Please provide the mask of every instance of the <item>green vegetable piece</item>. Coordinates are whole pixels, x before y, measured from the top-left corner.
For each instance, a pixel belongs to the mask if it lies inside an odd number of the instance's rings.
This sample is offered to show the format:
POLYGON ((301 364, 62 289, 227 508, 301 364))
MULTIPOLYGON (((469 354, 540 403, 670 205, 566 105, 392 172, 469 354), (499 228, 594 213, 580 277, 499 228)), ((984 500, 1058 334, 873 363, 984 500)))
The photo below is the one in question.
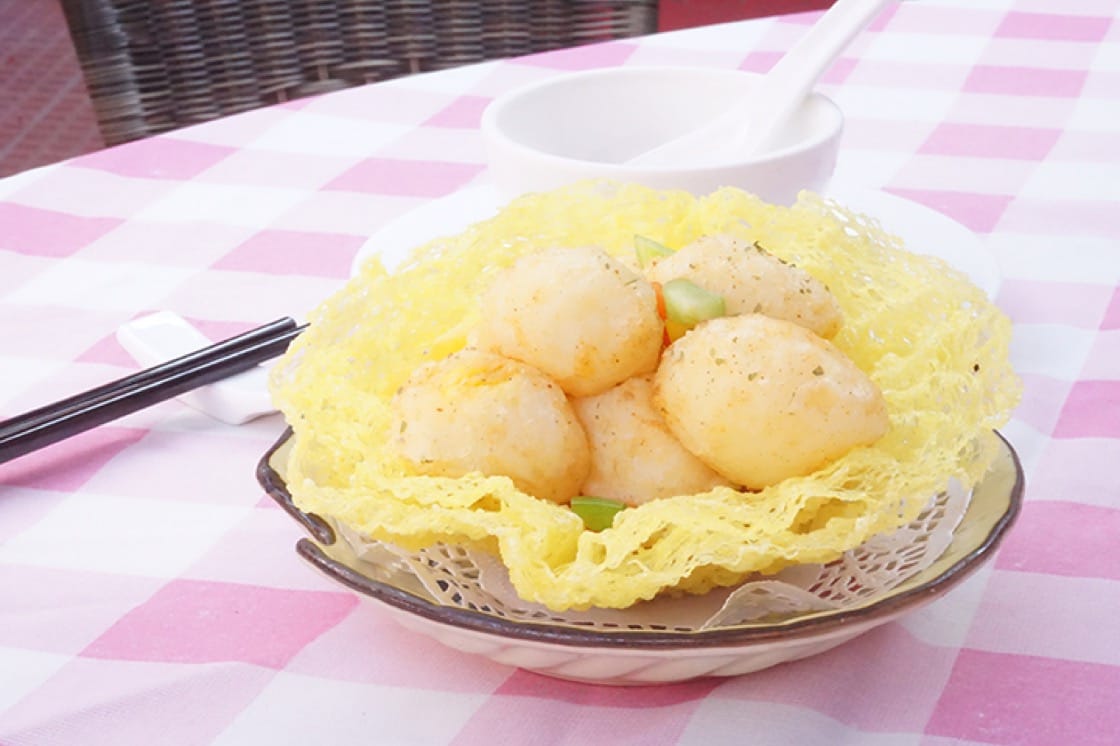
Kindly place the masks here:
POLYGON ((596 532, 601 531, 612 526, 615 515, 627 507, 624 503, 611 499, 589 496, 579 496, 572 498, 570 506, 572 511, 582 519, 586 528, 596 532))
POLYGON ((677 278, 664 284, 662 288, 667 320, 687 330, 706 320, 726 315, 726 305, 723 297, 707 290, 684 278, 677 278))
POLYGON ((634 242, 636 257, 640 267, 646 268, 657 259, 672 255, 674 251, 657 241, 641 235, 634 235, 634 242))

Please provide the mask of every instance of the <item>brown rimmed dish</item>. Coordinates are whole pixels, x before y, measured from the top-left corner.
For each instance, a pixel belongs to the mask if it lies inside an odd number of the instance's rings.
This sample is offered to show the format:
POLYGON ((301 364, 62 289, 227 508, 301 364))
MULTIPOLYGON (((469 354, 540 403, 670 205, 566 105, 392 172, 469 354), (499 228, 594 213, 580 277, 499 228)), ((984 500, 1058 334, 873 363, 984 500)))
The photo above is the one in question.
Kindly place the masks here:
POLYGON ((644 629, 598 629, 523 620, 441 603, 398 566, 376 565, 358 558, 347 542, 339 540, 327 520, 296 508, 285 484, 284 467, 292 434, 287 430, 258 463, 257 478, 268 494, 311 535, 296 542, 296 552, 324 575, 381 606, 403 624, 455 648, 559 678, 615 684, 652 684, 709 676, 737 675, 819 653, 933 601, 961 582, 992 556, 1021 509, 1024 486, 1022 467, 1012 446, 1000 435, 1000 453, 986 476, 974 488, 972 498, 947 550, 930 566, 883 595, 844 610, 795 614, 783 618, 701 630, 652 629, 648 619, 644 629))

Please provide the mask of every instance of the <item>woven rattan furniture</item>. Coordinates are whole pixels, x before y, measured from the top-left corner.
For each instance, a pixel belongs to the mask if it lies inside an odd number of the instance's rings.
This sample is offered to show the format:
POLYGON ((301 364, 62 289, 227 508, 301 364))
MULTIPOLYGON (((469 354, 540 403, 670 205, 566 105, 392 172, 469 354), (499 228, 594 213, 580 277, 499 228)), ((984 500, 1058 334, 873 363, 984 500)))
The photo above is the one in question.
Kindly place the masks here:
POLYGON ((61 0, 105 143, 115 144, 277 102, 422 71, 648 33, 656 29, 656 0, 383 0, 61 0))

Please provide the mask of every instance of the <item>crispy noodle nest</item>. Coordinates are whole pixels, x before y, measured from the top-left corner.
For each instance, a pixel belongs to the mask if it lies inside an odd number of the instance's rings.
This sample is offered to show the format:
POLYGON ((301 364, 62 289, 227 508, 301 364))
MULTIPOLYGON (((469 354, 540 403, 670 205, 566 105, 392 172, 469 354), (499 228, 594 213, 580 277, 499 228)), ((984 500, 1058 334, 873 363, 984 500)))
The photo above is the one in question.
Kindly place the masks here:
POLYGON ((1019 399, 1020 385, 1009 363, 1010 322, 979 289, 941 260, 909 253, 874 220, 807 192, 790 208, 769 205, 742 190, 724 189, 702 198, 630 185, 583 183, 557 191, 525 196, 459 235, 424 244, 391 273, 376 259, 310 316, 310 325, 272 371, 272 394, 295 434, 288 470, 289 487, 299 508, 345 524, 368 537, 413 549, 437 543, 470 543, 496 553, 508 568, 513 586, 523 598, 559 610, 597 607, 624 608, 666 591, 700 593, 794 564, 828 562, 877 534, 905 525, 955 476, 969 488, 984 474, 994 453, 994 429, 1003 424, 1019 399), (876 445, 856 449, 817 472, 746 494, 727 488, 657 500, 619 514, 612 528, 594 534, 568 508, 519 492, 507 477, 476 474, 458 478, 415 477, 389 447, 390 397, 418 365, 462 349, 478 315, 478 298, 495 274, 524 254, 550 247, 596 245, 619 257, 631 257, 636 233, 675 247, 712 233, 731 233, 755 242, 827 283, 844 311, 844 327, 833 341, 880 386, 888 403, 892 428, 876 445))

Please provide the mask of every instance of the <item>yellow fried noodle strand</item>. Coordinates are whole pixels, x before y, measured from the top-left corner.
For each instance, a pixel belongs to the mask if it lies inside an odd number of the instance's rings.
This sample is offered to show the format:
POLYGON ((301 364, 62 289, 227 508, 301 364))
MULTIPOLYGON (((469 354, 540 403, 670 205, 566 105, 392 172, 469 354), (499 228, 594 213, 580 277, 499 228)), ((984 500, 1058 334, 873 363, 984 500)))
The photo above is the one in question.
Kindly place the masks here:
POLYGON ((428 243, 390 273, 376 260, 310 316, 311 324, 273 371, 273 396, 296 433, 289 466, 290 487, 300 508, 333 518, 371 537, 413 548, 441 542, 473 542, 499 553, 520 596, 554 608, 625 607, 669 590, 699 593, 795 563, 827 562, 875 535, 907 523, 952 476, 972 485, 989 466, 995 428, 1005 423, 1021 389, 1008 361, 1010 322, 976 286, 939 260, 909 253, 873 220, 806 192, 792 208, 770 206, 739 190, 725 189, 702 198, 634 186, 589 183, 518 199, 496 216, 453 237, 428 243), (827 285, 843 310, 843 325, 832 341, 880 386, 888 404, 891 430, 873 446, 856 449, 809 476, 787 479, 748 496, 722 485, 703 493, 653 500, 618 514, 613 528, 594 534, 566 507, 521 493, 508 478, 471 475, 456 479, 412 475, 389 446, 390 397, 419 365, 462 349, 478 320, 479 299, 496 273, 523 255, 553 247, 598 245, 614 256, 631 258, 635 233, 675 248, 717 232, 753 241, 827 285))

